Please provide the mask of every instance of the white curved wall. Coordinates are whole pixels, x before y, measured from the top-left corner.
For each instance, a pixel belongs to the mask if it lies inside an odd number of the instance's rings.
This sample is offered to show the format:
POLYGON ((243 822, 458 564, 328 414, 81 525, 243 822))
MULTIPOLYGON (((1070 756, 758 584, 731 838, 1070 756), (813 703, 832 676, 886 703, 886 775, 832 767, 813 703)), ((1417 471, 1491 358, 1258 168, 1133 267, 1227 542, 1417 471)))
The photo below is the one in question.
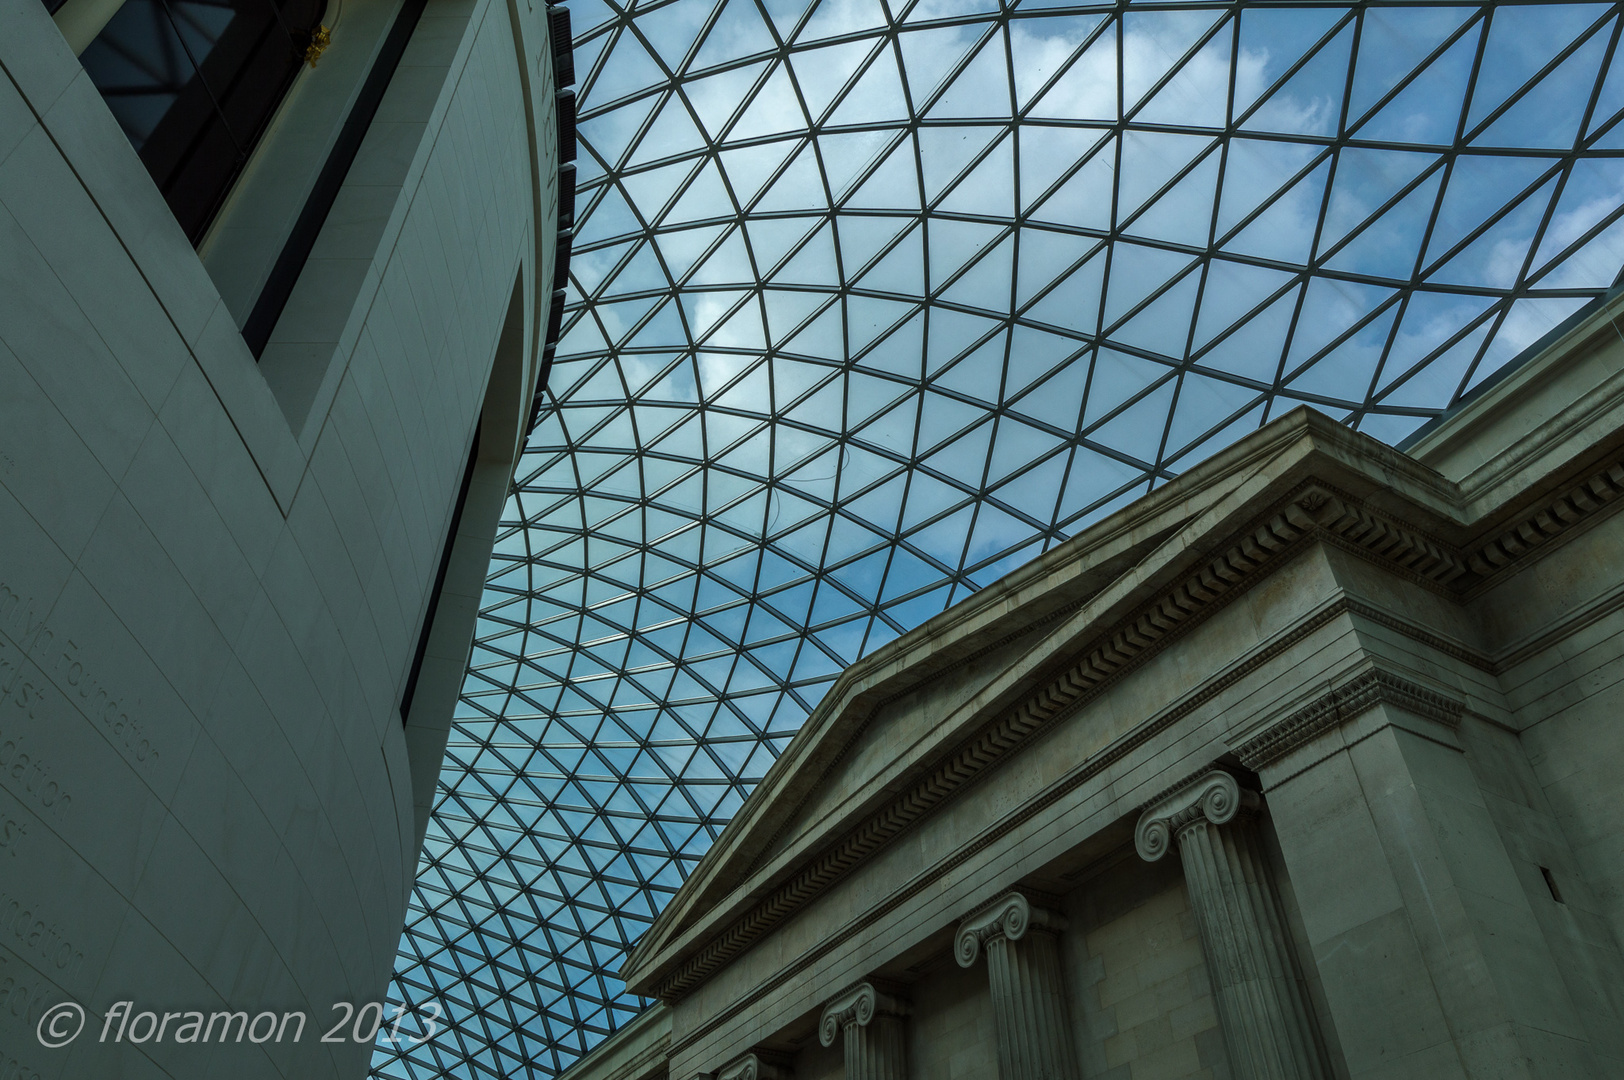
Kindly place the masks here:
POLYGON ((284 366, 254 364, 213 284, 38 0, 0 0, 0 1077, 361 1077, 371 1047, 320 1042, 333 1002, 381 999, 394 958, 417 854, 411 753, 398 707, 516 277, 525 280, 522 393, 505 408, 522 414, 534 374, 537 312, 551 288, 553 168, 544 10, 523 0, 432 0, 309 268, 322 287, 300 290, 277 332, 284 366), (311 1020, 299 1042, 179 1044, 177 1018, 163 1043, 98 1043, 102 1010, 123 999, 155 1011, 304 1010, 311 1020), (63 1050, 41 1047, 34 1028, 44 1009, 68 1000, 92 1013, 83 1035, 63 1050), (271 386, 294 369, 306 380, 292 396, 271 386))

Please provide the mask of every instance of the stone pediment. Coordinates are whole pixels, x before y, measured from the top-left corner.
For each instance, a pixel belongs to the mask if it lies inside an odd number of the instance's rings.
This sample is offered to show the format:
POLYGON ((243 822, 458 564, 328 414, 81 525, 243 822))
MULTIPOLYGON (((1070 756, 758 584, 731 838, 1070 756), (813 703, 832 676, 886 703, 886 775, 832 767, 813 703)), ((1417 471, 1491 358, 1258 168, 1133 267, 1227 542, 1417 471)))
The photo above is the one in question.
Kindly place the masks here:
POLYGON ((1489 505, 1481 495, 1495 484, 1494 468, 1478 468, 1469 491, 1410 457, 1303 408, 1276 421, 854 665, 843 675, 630 957, 622 973, 633 992, 678 1000, 911 826, 1167 643, 1315 542, 1334 543, 1430 590, 1464 598, 1552 536, 1577 526, 1624 491, 1624 473, 1615 446, 1590 445, 1562 460, 1508 460, 1506 468, 1545 470, 1535 503, 1489 505))

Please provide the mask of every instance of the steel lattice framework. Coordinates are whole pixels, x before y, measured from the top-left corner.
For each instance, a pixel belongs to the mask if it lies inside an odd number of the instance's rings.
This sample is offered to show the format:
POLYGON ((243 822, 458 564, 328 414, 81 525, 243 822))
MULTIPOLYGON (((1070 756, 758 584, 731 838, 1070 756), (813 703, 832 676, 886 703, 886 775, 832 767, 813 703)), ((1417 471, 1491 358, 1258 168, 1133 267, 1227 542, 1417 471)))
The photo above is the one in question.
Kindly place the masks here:
POLYGON ((376 1076, 551 1077, 638 1011, 614 970, 843 667, 1279 413, 1306 402, 1382 439, 1400 441, 1614 284, 1624 253, 1624 76, 1618 4, 1143 3, 1083 6, 978 0, 574 0, 580 95, 580 206, 565 336, 499 539, 394 983, 398 1002, 443 1007, 451 1026, 428 1044, 378 1047, 376 1076))

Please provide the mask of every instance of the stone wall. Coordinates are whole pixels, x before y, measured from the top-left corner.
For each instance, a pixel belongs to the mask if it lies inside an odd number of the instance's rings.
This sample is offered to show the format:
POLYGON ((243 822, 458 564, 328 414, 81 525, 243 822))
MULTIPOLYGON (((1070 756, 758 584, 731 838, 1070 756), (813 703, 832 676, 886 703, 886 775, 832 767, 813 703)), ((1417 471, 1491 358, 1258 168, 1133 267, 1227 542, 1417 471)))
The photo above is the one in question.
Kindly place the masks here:
MULTIPOLYGON (((537 160, 527 95, 548 99, 544 13, 523 0, 432 0, 405 70, 380 113, 398 125, 357 162, 391 157, 390 197, 333 218, 317 249, 360 259, 358 288, 289 318, 334 330, 323 354, 307 349, 315 386, 278 397, 116 123, 37 0, 0 0, 0 464, 0 1076, 358 1077, 371 1046, 320 1042, 334 1002, 380 1000, 394 959, 417 856, 412 766, 398 705, 448 526, 500 331, 522 272, 527 318, 550 289, 551 233, 535 219, 548 206, 550 161, 537 160), (153 1038, 141 1045, 98 1043, 99 1012, 124 999, 136 1010, 308 1012, 303 1038, 206 1046, 153 1038), (34 1037, 43 1010, 67 999, 91 1011, 86 1031, 71 1047, 48 1051, 34 1037)), ((527 385, 505 408, 522 417, 534 375, 535 334, 527 334, 527 385)))

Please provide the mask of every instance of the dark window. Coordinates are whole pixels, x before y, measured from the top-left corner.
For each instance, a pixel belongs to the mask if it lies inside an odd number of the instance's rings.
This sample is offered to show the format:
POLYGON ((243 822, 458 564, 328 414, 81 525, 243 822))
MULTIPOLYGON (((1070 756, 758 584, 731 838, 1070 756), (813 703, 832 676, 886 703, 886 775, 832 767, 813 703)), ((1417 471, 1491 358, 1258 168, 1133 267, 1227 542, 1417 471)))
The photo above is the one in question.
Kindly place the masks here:
POLYGON ((326 0, 127 0, 80 58, 193 244, 197 244, 299 69, 312 34, 325 11, 326 0))

